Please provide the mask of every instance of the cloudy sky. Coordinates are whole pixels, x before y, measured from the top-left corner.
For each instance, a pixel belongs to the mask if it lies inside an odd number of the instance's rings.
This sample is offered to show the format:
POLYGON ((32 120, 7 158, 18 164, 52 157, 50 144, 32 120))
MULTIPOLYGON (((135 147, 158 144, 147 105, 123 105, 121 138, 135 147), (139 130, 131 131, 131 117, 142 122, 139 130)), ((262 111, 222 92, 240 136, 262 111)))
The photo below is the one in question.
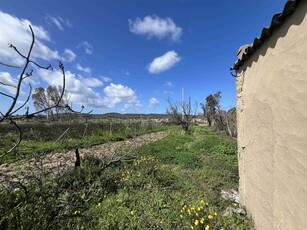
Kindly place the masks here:
MULTIPOLYGON (((32 0, 24 1, 13 0, 0 2, 0 62, 21 67, 25 61, 7 46, 10 42, 23 54, 27 53, 31 40, 29 25, 32 25, 36 39, 32 55, 33 60, 43 65, 51 64, 55 67, 53 71, 47 71, 31 67, 34 71, 32 76, 26 80, 22 87, 19 103, 23 102, 27 96, 29 82, 35 88, 61 84, 61 74, 57 67, 58 59, 65 64, 67 91, 76 110, 83 104, 87 110, 93 109, 95 113, 117 112, 126 113, 164 113, 167 107, 166 100, 180 101, 183 86, 186 98, 190 97, 199 103, 205 101, 206 96, 217 91, 222 91, 222 104, 226 110, 235 105, 235 81, 229 73, 229 68, 236 59, 236 51, 241 45, 252 42, 255 36, 259 35, 263 27, 269 25, 273 14, 281 10, 286 1, 262 0, 157 0, 153 1, 135 0, 77 0, 53 1, 49 0, 39 1, 32 0)), ((19 73, 16 69, 9 68, 0 65, 0 83, 15 84, 19 73)), ((0 110, 4 111, 10 100, 0 95, 0 110)), ((9 94, 15 92, 14 88, 0 84, 0 91, 9 94)), ((29 106, 33 110, 33 102, 29 101, 29 106)))

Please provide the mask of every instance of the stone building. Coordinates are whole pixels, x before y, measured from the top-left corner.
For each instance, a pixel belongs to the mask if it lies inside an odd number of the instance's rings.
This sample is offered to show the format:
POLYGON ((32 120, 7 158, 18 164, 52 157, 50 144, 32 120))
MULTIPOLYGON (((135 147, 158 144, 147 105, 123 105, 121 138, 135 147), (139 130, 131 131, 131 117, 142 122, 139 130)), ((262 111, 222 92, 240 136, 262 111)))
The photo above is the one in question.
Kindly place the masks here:
POLYGON ((273 16, 270 26, 263 29, 261 35, 250 44, 241 47, 237 53, 238 59, 231 68, 236 71, 237 103, 238 137, 238 148, 240 183, 240 195, 241 201, 255 222, 256 229, 285 229, 289 230, 298 229, 307 229, 307 14, 307 0, 288 0, 282 12, 273 16))

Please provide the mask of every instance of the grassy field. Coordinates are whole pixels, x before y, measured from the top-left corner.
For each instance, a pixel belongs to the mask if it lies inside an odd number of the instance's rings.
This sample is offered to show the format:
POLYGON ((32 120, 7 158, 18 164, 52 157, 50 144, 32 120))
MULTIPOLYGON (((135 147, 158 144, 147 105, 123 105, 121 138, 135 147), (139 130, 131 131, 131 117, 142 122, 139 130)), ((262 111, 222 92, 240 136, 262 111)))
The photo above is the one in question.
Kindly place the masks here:
POLYGON ((175 128, 172 134, 158 141, 142 147, 130 155, 124 155, 110 161, 103 161, 93 158, 83 159, 81 166, 57 176, 44 178, 40 180, 33 181, 27 185, 18 186, 12 190, 0 190, 0 229, 161 229, 249 229, 253 226, 247 217, 237 214, 228 217, 223 215, 227 208, 236 206, 231 201, 222 199, 220 195, 221 190, 234 189, 238 188, 238 172, 236 150, 236 143, 225 136, 212 131, 204 127, 193 127, 191 135, 184 135, 179 129, 175 128))
MULTIPOLYGON (((20 122, 19 125, 22 131, 22 142, 14 152, 0 159, 0 163, 6 163, 32 157, 39 153, 59 152, 65 150, 88 147, 89 146, 101 144, 110 141, 118 141, 138 135, 165 130, 166 126, 157 123, 146 121, 135 121, 131 122, 125 121, 117 122, 119 121, 99 120, 101 121, 77 122, 20 122), (61 136, 67 129, 67 131, 61 138, 61 136)), ((9 124, 1 123, 0 126, 0 153, 3 152, 13 146, 14 142, 18 140, 18 133, 15 127, 9 124)))

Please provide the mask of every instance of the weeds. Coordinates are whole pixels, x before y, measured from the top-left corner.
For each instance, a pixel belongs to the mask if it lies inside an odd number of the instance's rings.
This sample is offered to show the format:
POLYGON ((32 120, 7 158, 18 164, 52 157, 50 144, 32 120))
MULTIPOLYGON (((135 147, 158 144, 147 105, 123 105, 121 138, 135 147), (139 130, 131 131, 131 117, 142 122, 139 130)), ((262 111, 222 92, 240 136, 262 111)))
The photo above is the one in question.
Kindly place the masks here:
POLYGON ((236 189, 238 185, 237 165, 233 154, 225 154, 224 148, 216 147, 222 143, 233 144, 228 138, 198 127, 193 127, 191 135, 187 136, 176 132, 166 138, 142 147, 128 156, 123 155, 121 159, 112 164, 89 156, 80 167, 54 177, 48 177, 44 180, 39 181, 33 181, 25 187, 16 187, 12 190, 2 190, 0 196, 0 229, 7 229, 241 229, 250 229, 251 225, 249 220, 244 216, 237 214, 230 217, 224 216, 225 209, 233 205, 231 201, 221 199, 220 190, 231 188, 236 189))
MULTIPOLYGON (((67 122, 55 122, 51 123, 35 122, 24 122, 19 124, 22 132, 22 138, 23 140, 16 151, 0 159, 0 163, 6 163, 32 157, 39 153, 43 152, 47 153, 78 148, 82 148, 105 143, 109 141, 121 141, 134 136, 157 131, 165 130, 167 127, 159 124, 134 122, 113 122, 110 130, 110 121, 100 121, 96 122, 89 122, 85 124, 80 122, 71 123, 67 122), (59 138, 67 129, 68 131, 60 138, 59 138)), ((8 124, 0 124, 0 136, 1 140, 0 145, 0 151, 5 149, 12 144, 12 140, 16 140, 16 134, 14 128, 8 124)))

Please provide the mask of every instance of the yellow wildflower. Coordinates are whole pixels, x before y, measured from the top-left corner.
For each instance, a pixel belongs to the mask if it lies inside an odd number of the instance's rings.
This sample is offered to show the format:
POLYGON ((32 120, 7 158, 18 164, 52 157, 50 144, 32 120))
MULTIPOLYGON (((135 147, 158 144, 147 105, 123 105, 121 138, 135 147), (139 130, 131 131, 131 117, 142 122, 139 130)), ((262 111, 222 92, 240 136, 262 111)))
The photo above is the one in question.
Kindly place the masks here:
POLYGON ((132 215, 134 215, 134 211, 133 210, 129 213, 132 215))
POLYGON ((199 216, 199 214, 197 213, 194 214, 197 216, 199 216))
POLYGON ((194 229, 194 226, 191 225, 190 227, 192 228, 190 229, 194 229))
POLYGON ((204 200, 201 200, 200 203, 204 203, 204 200))
POLYGON ((210 226, 208 225, 206 225, 205 230, 209 230, 210 226))
POLYGON ((198 219, 197 221, 196 219, 194 223, 195 225, 196 227, 199 223, 198 219))
POLYGON ((183 216, 184 215, 180 214, 180 218, 183 218, 183 216))
POLYGON ((202 209, 199 207, 196 209, 199 211, 202 209))
POLYGON ((218 213, 214 212, 214 215, 217 216, 217 214, 218 213))
POLYGON ((210 215, 208 215, 208 219, 213 219, 213 217, 210 213, 210 215))
POLYGON ((205 223, 204 222, 204 218, 201 218, 200 221, 201 224, 205 223))

